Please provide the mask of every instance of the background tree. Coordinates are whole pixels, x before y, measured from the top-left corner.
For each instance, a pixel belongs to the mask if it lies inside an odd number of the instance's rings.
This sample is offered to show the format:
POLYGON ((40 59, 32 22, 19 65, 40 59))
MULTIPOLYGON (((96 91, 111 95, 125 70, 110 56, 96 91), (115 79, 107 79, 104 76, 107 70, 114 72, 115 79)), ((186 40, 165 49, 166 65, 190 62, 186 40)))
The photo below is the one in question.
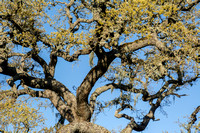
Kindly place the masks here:
POLYGON ((20 99, 20 97, 17 101, 16 98, 7 97, 5 96, 3 100, 1 98, 0 107, 0 132, 4 133, 9 132, 26 132, 37 131, 37 127, 42 128, 44 120, 43 116, 42 115, 38 110, 38 109, 33 108, 30 107, 31 103, 29 101, 29 105, 26 101, 25 103, 25 99, 20 99))
POLYGON ((7 82, 11 89, 1 91, 1 100, 6 96, 17 98, 23 95, 28 95, 41 98, 49 99, 63 118, 67 120, 69 124, 58 131, 63 132, 108 132, 105 128, 91 123, 91 118, 94 112, 113 105, 117 106, 115 117, 128 119, 129 123, 121 132, 143 131, 147 126, 151 120, 158 120, 154 117, 155 112, 168 97, 173 96, 180 97, 185 95, 178 94, 177 92, 196 81, 199 77, 199 35, 200 37, 199 21, 200 13, 197 7, 200 1, 196 0, 187 1, 183 0, 119 0, 72 0, 68 1, 24 0, 2 0, 0 4, 0 23, 1 27, 0 56, 0 74, 8 76, 7 82), (71 89, 66 87, 65 85, 54 78, 57 62, 61 58, 68 62, 74 62, 78 60, 81 55, 90 55, 90 61, 91 69, 76 90, 76 94, 72 93, 71 89), (134 105, 139 97, 145 102, 149 104, 149 110, 146 114, 142 115, 139 122, 131 114, 119 113, 125 110, 135 111, 134 105), (120 96, 108 102, 100 103, 96 100, 101 94, 109 90, 113 91, 120 90, 120 96), (100 78, 106 81, 104 86, 97 88, 93 87, 100 78), (159 84, 161 88, 151 88, 151 84, 159 84), (134 98, 132 93, 138 94, 134 98), (41 54, 44 50, 45 56, 41 54))

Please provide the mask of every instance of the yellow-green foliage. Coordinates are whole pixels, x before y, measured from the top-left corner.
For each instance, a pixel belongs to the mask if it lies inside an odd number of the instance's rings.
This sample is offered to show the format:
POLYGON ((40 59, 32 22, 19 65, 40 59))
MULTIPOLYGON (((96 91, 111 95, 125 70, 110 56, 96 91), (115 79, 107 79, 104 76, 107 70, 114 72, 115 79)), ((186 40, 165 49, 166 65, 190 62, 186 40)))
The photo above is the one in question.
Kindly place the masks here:
POLYGON ((31 107, 30 103, 27 103, 23 100, 25 99, 18 99, 16 102, 13 98, 9 97, 7 97, 0 101, 0 129, 4 131, 24 132, 33 131, 37 131, 36 127, 38 127, 42 128, 42 127, 44 120, 41 113, 36 109, 32 107, 31 107))

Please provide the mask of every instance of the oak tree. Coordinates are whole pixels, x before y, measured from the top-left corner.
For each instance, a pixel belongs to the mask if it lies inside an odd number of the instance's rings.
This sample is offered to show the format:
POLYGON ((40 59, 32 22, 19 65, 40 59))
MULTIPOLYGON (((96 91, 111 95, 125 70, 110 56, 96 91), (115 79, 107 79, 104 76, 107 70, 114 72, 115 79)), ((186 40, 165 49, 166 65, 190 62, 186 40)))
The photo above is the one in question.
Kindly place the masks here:
MULTIPOLYGON (((69 124, 60 129, 58 132, 109 132, 108 130, 91 122, 94 112, 113 105, 117 107, 115 114, 115 118, 125 118, 129 122, 122 132, 143 131, 148 125, 151 120, 156 120, 155 112, 167 98, 172 96, 179 97, 186 96, 177 92, 198 80, 200 72, 199 70, 200 50, 200 32, 199 25, 200 15, 199 6, 200 0, 70 0, 66 1, 42 0, 0 0, 0 75, 8 77, 6 82, 10 86, 10 90, 2 90, 0 93, 0 101, 9 96, 15 100, 24 95, 28 95, 34 97, 49 99, 60 114, 69 124), (60 58, 67 62, 77 62, 81 55, 90 58, 89 62, 91 69, 77 88, 76 93, 72 93, 73 88, 69 88, 59 81, 55 79, 56 67, 60 58), (134 112, 136 102, 139 96, 144 103, 149 103, 149 111, 145 114, 141 115, 141 120, 139 121, 129 114, 122 113, 122 111, 127 110, 134 112), (111 101, 101 103, 97 100, 100 95, 109 90, 114 91, 120 90, 119 96, 111 101), (102 87, 96 88, 93 86, 100 80, 106 81, 102 87), (160 84, 160 88, 152 88, 151 84, 160 84), (45 51, 49 59, 40 54, 45 51), (135 97, 131 94, 138 94, 135 97)), ((194 121, 189 125, 194 125, 194 121)))

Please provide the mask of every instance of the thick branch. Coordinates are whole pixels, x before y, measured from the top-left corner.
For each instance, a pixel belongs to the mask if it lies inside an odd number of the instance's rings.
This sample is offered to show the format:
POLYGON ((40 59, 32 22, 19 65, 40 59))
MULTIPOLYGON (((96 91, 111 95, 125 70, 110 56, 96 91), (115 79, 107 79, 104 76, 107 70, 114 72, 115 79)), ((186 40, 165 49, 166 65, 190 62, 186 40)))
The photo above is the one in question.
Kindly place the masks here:
POLYGON ((64 101, 62 100, 58 94, 53 91, 49 90, 45 90, 45 93, 48 97, 59 112, 62 116, 62 117, 66 118, 69 122, 72 122, 74 119, 74 114, 73 114, 74 112, 71 107, 66 105, 64 101))
POLYGON ((148 37, 145 37, 137 40, 133 42, 122 44, 124 45, 119 46, 119 50, 121 54, 126 53, 134 52, 134 51, 138 50, 147 46, 153 46, 157 47, 160 51, 166 51, 167 49, 163 43, 159 40, 158 39, 156 34, 153 34, 148 37))
POLYGON ((10 96, 14 98, 17 98, 19 96, 28 94, 29 95, 33 97, 48 98, 53 104, 63 117, 67 119, 70 123, 71 122, 74 120, 74 114, 73 116, 72 111, 70 107, 66 104, 65 103, 56 92, 46 89, 45 91, 36 91, 29 88, 27 87, 29 86, 24 86, 25 89, 19 90, 15 91, 17 92, 10 91, 12 90, 8 91, 4 91, 0 92, 1 95, 0 100, 4 99, 5 97, 10 96))
POLYGON ((179 10, 184 11, 189 11, 196 5, 200 2, 200 0, 196 0, 191 2, 187 5, 189 6, 183 7, 185 6, 181 7, 181 9, 179 10))
POLYGON ((54 77, 55 69, 57 62, 57 57, 55 52, 51 52, 50 57, 49 68, 49 72, 52 78, 54 77))
POLYGON ((89 121, 91 114, 90 110, 88 106, 88 97, 90 92, 92 88, 96 82, 107 70, 110 64, 115 58, 113 55, 109 55, 107 54, 100 58, 96 66, 89 71, 89 72, 79 87, 78 86, 76 98, 77 100, 77 108, 78 112, 77 112, 80 117, 84 117, 81 119, 86 119, 84 120, 89 121), (88 112, 88 114, 84 114, 87 112, 88 112))
POLYGON ((28 86, 32 87, 33 88, 46 89, 50 89, 56 92, 63 97, 63 98, 67 103, 67 104, 71 105, 69 104, 74 104, 75 100, 75 98, 73 94, 61 83, 57 81, 54 79, 43 79, 30 77, 26 76, 22 76, 21 79, 24 83, 25 84, 28 86))
MULTIPOLYGON (((45 60, 38 55, 38 51, 37 51, 33 49, 30 53, 33 59, 40 64, 40 65, 43 69, 45 76, 45 78, 53 78, 53 75, 51 75, 49 67, 45 60)), ((51 60, 52 62, 52 59, 51 60)))
POLYGON ((73 55, 69 55, 69 53, 60 51, 57 51, 55 54, 59 57, 61 57, 67 61, 72 62, 76 60, 77 60, 80 55, 87 55, 91 53, 92 49, 90 48, 86 48, 88 49, 77 50, 73 55))
POLYGON ((75 104, 75 96, 61 83, 54 79, 46 79, 36 78, 31 76, 26 73, 22 72, 15 68, 13 67, 3 66, 1 67, 3 71, 1 73, 5 75, 11 76, 16 78, 18 78, 13 81, 21 80, 23 84, 28 86, 32 88, 46 89, 50 89, 56 92, 61 96, 62 96, 65 101, 70 105, 75 104))
POLYGON ((124 44, 119 47, 120 54, 121 53, 129 53, 145 47, 147 46, 151 46, 155 45, 156 41, 151 38, 145 38, 147 37, 140 39, 133 42, 127 43, 124 44))
POLYGON ((133 42, 127 43, 125 43, 120 46, 119 47, 118 51, 116 52, 116 56, 120 58, 121 58, 122 63, 126 63, 131 64, 138 62, 136 61, 131 59, 129 56, 125 55, 126 53, 130 53, 138 50, 148 46, 155 46, 159 50, 164 53, 171 54, 171 50, 170 52, 169 49, 158 39, 156 34, 153 34, 148 37, 145 37, 137 40, 133 42))

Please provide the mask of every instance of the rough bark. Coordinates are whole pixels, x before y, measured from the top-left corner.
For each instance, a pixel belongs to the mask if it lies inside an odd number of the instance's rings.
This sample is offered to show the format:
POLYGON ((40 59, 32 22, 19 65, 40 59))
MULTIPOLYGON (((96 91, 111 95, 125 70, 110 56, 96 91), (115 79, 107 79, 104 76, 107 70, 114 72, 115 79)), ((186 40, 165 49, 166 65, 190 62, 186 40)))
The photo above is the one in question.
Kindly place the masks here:
POLYGON ((100 126, 89 122, 83 121, 81 122, 73 122, 67 125, 60 128, 57 132, 58 133, 110 133, 110 131, 109 131, 103 127, 100 126))

